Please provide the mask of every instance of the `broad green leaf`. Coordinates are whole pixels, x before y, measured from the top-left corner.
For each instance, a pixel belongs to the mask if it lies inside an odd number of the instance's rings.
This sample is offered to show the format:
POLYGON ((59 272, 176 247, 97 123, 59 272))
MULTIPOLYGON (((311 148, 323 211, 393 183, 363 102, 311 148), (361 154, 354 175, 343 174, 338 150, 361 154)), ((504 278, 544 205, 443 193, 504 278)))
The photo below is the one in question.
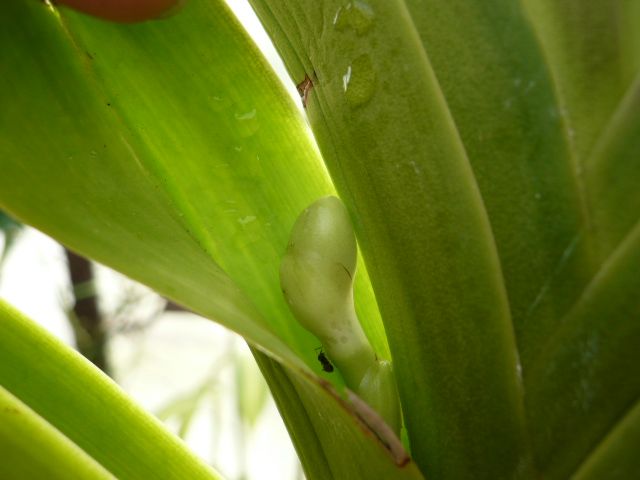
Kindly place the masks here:
POLYGON ((632 2, 609 0, 594 1, 586 0, 526 0, 522 3, 527 9, 531 22, 536 29, 539 40, 554 76, 556 90, 562 106, 560 113, 566 123, 566 131, 579 164, 587 158, 596 140, 608 122, 624 92, 636 73, 627 64, 638 52, 623 53, 621 42, 627 32, 638 31, 631 21, 625 26, 626 12, 631 9, 623 4, 632 2))
POLYGON ((619 4, 618 16, 619 36, 619 43, 623 60, 623 65, 625 78, 632 79, 640 70, 640 30, 638 26, 640 23, 640 3, 635 0, 622 0, 619 4))
POLYGON ((388 334, 413 455, 424 473, 435 478, 498 478, 527 474, 530 458, 526 446, 522 394, 518 379, 516 350, 506 293, 489 222, 463 146, 418 35, 403 4, 396 2, 290 2, 252 1, 267 30, 277 32, 273 40, 285 43, 281 51, 294 77, 303 80, 303 67, 315 83, 306 109, 324 157, 340 191, 351 210, 388 334))
POLYGON ((620 103, 616 112, 594 148, 593 153, 585 163, 585 180, 590 208, 593 232, 598 242, 600 261, 605 259, 640 219, 640 190, 637 185, 640 174, 640 105, 640 73, 620 103))
POLYGON ((524 375, 539 346, 557 327, 558 320, 573 305, 588 282, 591 272, 587 255, 589 239, 585 231, 585 208, 580 195, 575 166, 563 128, 562 113, 554 93, 550 69, 524 11, 509 0, 470 2, 463 0, 409 0, 407 5, 455 121, 481 192, 495 238, 505 282, 524 375))
MULTIPOLYGON (((6 99, 0 143, 4 173, 0 200, 6 208, 75 249, 142 281, 199 313, 222 322, 250 340, 294 361, 283 346, 269 336, 271 330, 313 365, 317 341, 293 321, 282 298, 277 277, 279 259, 296 216, 310 202, 331 190, 316 150, 292 101, 225 7, 204 2, 191 2, 184 11, 168 20, 133 26, 114 25, 67 12, 60 18, 42 4, 6 5, 7 39, 19 47, 3 53, 9 74, 3 78, 6 99), (24 140, 24 132, 37 133, 38 142, 24 140), (219 264, 232 277, 234 284, 220 271, 219 264), (253 302, 265 320, 260 323, 253 302), (32 168, 23 170, 25 156, 32 168), (38 46, 47 43, 46 55, 38 46)), ((385 354, 386 345, 366 275, 363 270, 358 285, 362 292, 359 307, 367 321, 367 330, 385 354)))
MULTIPOLYGON (((122 113, 126 124, 134 130, 138 141, 149 148, 148 168, 166 182, 166 187, 195 238, 255 303, 277 334, 310 363, 315 364, 313 352, 318 343, 292 319, 283 300, 278 281, 278 267, 292 225, 300 211, 318 197, 333 191, 317 150, 299 113, 268 65, 221 1, 216 5, 195 2, 191 9, 181 13, 171 24, 153 23, 137 28, 119 28, 74 15, 65 15, 68 27, 81 47, 96 54, 91 62, 102 86, 114 100, 111 106, 122 113), (168 124, 162 121, 147 127, 149 117, 185 119, 168 124), (179 45, 187 34, 191 40, 187 45, 179 45), (193 80, 191 70, 198 67, 198 76, 193 80), (210 40, 205 43, 199 42, 201 34, 210 40), (131 75, 118 75, 120 71, 135 73, 131 75)), ((359 306, 367 321, 368 331, 386 354, 386 345, 365 270, 362 270, 358 287, 363 293, 359 306)))
MULTIPOLYGON (((32 445, 14 444, 13 448, 30 449, 37 475, 23 478, 56 478, 47 476, 49 467, 45 450, 40 450, 36 442, 41 441, 43 447, 67 453, 67 459, 60 457, 61 468, 76 460, 89 476, 100 472, 67 444, 72 442, 118 479, 158 478, 169 479, 212 479, 219 478, 215 472, 187 450, 184 444, 165 430, 159 422, 130 401, 117 385, 79 354, 57 340, 37 325, 21 315, 0 300, 0 390, 7 391, 17 400, 10 400, 4 393, 2 401, 21 402, 31 410, 44 420, 31 419, 30 423, 19 426, 26 435, 28 428, 34 435, 32 445), (60 432, 54 432, 41 424, 45 421, 60 432), (37 457, 41 460, 42 470, 35 464, 37 457)), ((0 424, 2 446, 10 447, 2 420, 0 424)), ((2 448, 2 463, 12 462, 7 450, 2 448)), ((22 441, 32 438, 27 435, 22 441)))
MULTIPOLYGON (((0 118, 0 156, 2 171, 0 178, 0 203, 15 216, 36 226, 72 248, 123 272, 204 315, 219 319, 257 343, 264 345, 293 362, 297 359, 276 336, 251 303, 212 258, 207 246, 185 215, 189 205, 181 206, 174 188, 167 184, 175 179, 158 176, 155 159, 150 152, 151 146, 139 139, 134 128, 151 129, 154 112, 145 110, 146 120, 132 126, 115 106, 116 100, 99 86, 91 66, 90 53, 80 48, 58 16, 43 3, 12 1, 2 5, 0 42, 14 47, 0 50, 0 63, 5 71, 0 78, 0 102, 4 105, 0 118)), ((176 157, 176 177, 190 178, 182 157, 176 157)), ((139 91, 150 91, 153 85, 147 82, 138 85, 139 91)), ((93 28, 119 28, 96 22, 93 28)), ((210 153, 199 151, 201 161, 210 153)), ((109 44, 116 43, 114 30, 109 44)), ((126 77, 126 72, 113 72, 126 77)), ((156 124, 169 125, 156 119, 156 124)))
POLYGON ((532 436, 538 458, 537 463, 544 478, 555 479, 568 478, 640 397, 640 376, 636 373, 640 361, 640 297, 638 293, 640 286, 640 225, 639 223, 604 264, 573 309, 563 320, 562 325, 525 378, 526 396, 532 436))
POLYGON ((606 478, 610 480, 624 480, 640 477, 640 463, 638 459, 638 446, 640 442, 640 403, 636 402, 635 406, 619 422, 612 431, 594 451, 573 477, 577 480, 597 480, 606 478))
POLYGON ((0 478, 7 480, 21 480, 30 478, 65 479, 72 478, 94 480, 115 478, 98 463, 90 457, 82 450, 23 403, 0 386, 0 449, 5 460, 0 463, 0 478))

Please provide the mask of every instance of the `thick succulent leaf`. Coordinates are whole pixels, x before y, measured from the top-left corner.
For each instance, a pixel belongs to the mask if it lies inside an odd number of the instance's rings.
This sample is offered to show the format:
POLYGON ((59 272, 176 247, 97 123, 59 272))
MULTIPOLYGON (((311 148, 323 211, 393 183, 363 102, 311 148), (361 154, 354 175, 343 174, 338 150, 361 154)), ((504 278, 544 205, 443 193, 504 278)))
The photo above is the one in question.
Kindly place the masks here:
POLYGON ((419 38, 406 11, 399 2, 289 2, 257 0, 253 2, 268 31, 274 30, 276 42, 287 43, 281 51, 294 77, 303 80, 303 66, 315 83, 306 109, 320 147, 342 195, 351 208, 389 338, 413 455, 424 473, 435 478, 495 478, 527 474, 528 462, 515 344, 502 276, 488 219, 464 149, 419 38))
MULTIPOLYGON (((121 479, 159 478, 168 479, 214 479, 220 477, 186 448, 182 442, 165 430, 159 422, 130 401, 117 385, 83 357, 0 300, 0 392, 8 391, 15 399, 2 392, 2 405, 12 403, 25 417, 25 423, 18 422, 14 416, 0 422, 0 437, 2 464, 13 462, 10 451, 18 451, 23 457, 30 454, 33 462, 32 467, 36 475, 20 478, 57 478, 48 474, 63 474, 62 469, 75 462, 80 470, 70 470, 60 478, 86 474, 83 478, 105 478, 104 471, 89 462, 87 458, 92 458, 115 477, 121 479), (58 455, 59 466, 51 465, 47 453, 58 455), (26 435, 23 439, 11 438, 20 435, 20 430, 13 432, 8 428, 12 423, 26 435), (19 406, 17 399, 26 406, 19 406)), ((2 415, 11 415, 13 406, 7 411, 1 408, 2 415)))
MULTIPOLYGON (((556 89, 563 107, 560 114, 566 119, 567 131, 579 164, 585 160, 635 74, 634 67, 637 63, 638 50, 632 49, 626 51, 621 47, 625 38, 637 31, 637 22, 630 21, 629 14, 633 14, 633 2, 610 0, 595 1, 585 0, 525 0, 524 2, 554 75, 556 89)), ((625 45, 632 45, 627 41, 625 45)))
POLYGON ((599 260, 605 259, 627 234, 640 218, 640 189, 638 185, 640 177, 640 96, 640 73, 620 104, 616 112, 594 148, 593 153, 585 163, 585 179, 594 235, 598 242, 599 260))
POLYGON ((640 398, 640 377, 635 369, 640 363, 640 276, 640 223, 633 230, 604 264, 579 301, 563 321, 562 326, 537 360, 525 381, 527 404, 533 441, 536 447, 537 462, 544 478, 557 479, 568 478, 595 447, 640 398))
POLYGON ((465 0, 408 0, 407 6, 439 81, 477 179, 495 238, 504 276, 524 374, 526 376, 528 363, 542 341, 555 330, 558 320, 576 301, 589 279, 588 238, 585 234, 584 206, 580 196, 575 167, 563 128, 561 108, 555 96, 550 70, 523 9, 508 0, 469 2, 465 0))
POLYGON ((82 450, 18 399, 0 386, 0 449, 5 460, 0 463, 0 478, 7 480, 22 480, 30 478, 64 479, 73 478, 90 480, 115 479, 111 474, 82 450))

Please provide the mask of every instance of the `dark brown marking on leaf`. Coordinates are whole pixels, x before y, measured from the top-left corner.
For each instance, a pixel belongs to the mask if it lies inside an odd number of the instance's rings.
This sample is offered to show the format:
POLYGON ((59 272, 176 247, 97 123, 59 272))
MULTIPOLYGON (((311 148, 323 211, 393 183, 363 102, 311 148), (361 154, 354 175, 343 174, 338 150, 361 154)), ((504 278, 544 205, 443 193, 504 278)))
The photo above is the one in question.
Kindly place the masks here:
POLYGON ((310 92, 313 87, 313 82, 311 78, 306 74, 303 81, 296 85, 297 90, 301 97, 302 103, 304 108, 306 108, 310 92))
POLYGON ((351 280, 352 278, 352 276, 350 272, 347 268, 347 267, 342 264, 339 265, 345 270, 345 271, 349 277, 351 280))

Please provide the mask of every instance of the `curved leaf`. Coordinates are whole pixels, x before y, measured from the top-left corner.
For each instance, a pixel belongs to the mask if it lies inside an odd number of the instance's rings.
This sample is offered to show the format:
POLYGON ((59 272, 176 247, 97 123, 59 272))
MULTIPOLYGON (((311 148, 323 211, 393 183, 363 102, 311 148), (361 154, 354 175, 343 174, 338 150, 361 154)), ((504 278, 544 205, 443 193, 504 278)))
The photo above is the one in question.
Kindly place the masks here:
POLYGON ((640 190, 637 185, 640 174, 640 163, 638 157, 640 150, 640 73, 620 103, 616 112, 594 148, 593 153, 585 163, 585 179, 592 218, 592 227, 598 242, 600 261, 604 260, 618 245, 640 218, 640 190))
POLYGON ((77 446, 16 398, 0 386, 0 450, 6 460, 0 463, 0 478, 7 480, 20 480, 30 478, 64 479, 73 478, 94 480, 115 478, 77 446))
MULTIPOLYGON (((43 437, 33 436, 33 443, 41 439, 50 449, 72 453, 87 475, 96 475, 101 472, 79 454, 69 450, 67 437, 115 477, 122 479, 159 478, 168 479, 212 479, 219 478, 215 472, 187 450, 184 444, 165 430, 159 422, 130 401, 119 387, 83 357, 60 342, 47 332, 15 311, 0 300, 0 391, 7 390, 61 433, 52 432, 50 427, 44 427, 41 420, 34 420, 19 427, 43 430, 43 437)), ((35 457, 33 467, 38 475, 23 478, 50 478, 45 474, 51 466, 35 443, 31 445, 15 445, 27 450, 35 457)), ((62 468, 75 460, 60 458, 62 468)), ((3 463, 12 461, 3 448, 3 463)))
POLYGON ((640 464, 637 453, 637 447, 640 443, 640 405, 637 401, 635 407, 627 414, 589 457, 573 477, 577 480, 594 480, 606 478, 612 480, 622 480, 640 477, 640 464))
POLYGON ((525 380, 527 406, 531 425, 535 426, 531 433, 538 457, 537 462, 545 478, 555 479, 567 478, 616 423, 640 398, 640 378, 634 368, 640 363, 640 299, 638 293, 640 286, 640 223, 635 228, 602 267, 571 312, 563 319, 562 326, 540 356, 525 380))
MULTIPOLYGON (((568 0, 559 2, 554 0, 525 0, 523 3, 527 9, 553 73, 557 92, 563 108, 561 112, 567 124, 567 132, 580 165, 587 158, 596 140, 606 125, 616 106, 636 72, 627 67, 620 41, 624 36, 625 9, 629 9, 616 0, 605 0, 593 2, 586 0, 568 0)), ((629 33, 637 29, 637 25, 628 24, 629 33)))
MULTIPOLYGON (((6 40, 18 47, 4 53, 3 63, 11 74, 3 78, 7 109, 3 112, 0 151, 4 175, 0 182, 0 201, 7 209, 74 248, 137 279, 203 315, 214 318, 270 351, 296 362, 283 345, 269 336, 271 330, 313 366, 317 341, 293 320, 279 291, 278 266, 291 226, 300 211, 316 198, 332 191, 315 147, 293 102, 225 6, 194 1, 172 19, 132 26, 114 25, 66 11, 61 18, 41 4, 8 4, 4 15, 6 40), (29 158, 32 169, 23 170, 24 157, 29 158), (25 131, 38 140, 26 141, 25 131), (219 270, 221 265, 234 283, 219 270), (46 53, 38 46, 48 44, 46 53)), ((366 273, 363 268, 357 282, 365 328, 384 355, 388 349, 366 273)))
MULTIPOLYGON (((204 315, 219 319, 253 341, 294 362, 298 359, 274 334, 275 327, 267 324, 252 304, 213 259, 201 231, 195 231, 178 194, 167 183, 176 179, 159 176, 150 145, 140 140, 132 125, 123 119, 124 113, 114 106, 115 101, 97 83, 91 69, 91 54, 73 42, 57 15, 43 3, 12 1, 3 3, 0 33, 2 44, 15 46, 0 50, 0 62, 9 73, 0 78, 0 102, 5 106, 0 117, 0 159, 3 174, 0 178, 0 204, 17 217, 36 226, 72 248, 123 272, 204 315)), ((152 128, 153 113, 143 110, 146 120, 141 129, 152 128)), ((93 28, 126 28, 98 23, 93 28)), ((152 91, 152 84, 138 85, 139 90, 152 91)), ((183 179, 190 178, 185 167, 183 179)))
POLYGON ((549 63, 544 57, 523 8, 508 0, 495 0, 479 2, 440 0, 409 0, 407 4, 451 111, 478 183, 495 238, 504 277, 524 375, 539 346, 558 327, 558 321, 576 301, 592 274, 588 258, 589 239, 585 231, 584 205, 576 175, 576 167, 564 131, 561 109, 555 96, 549 63))

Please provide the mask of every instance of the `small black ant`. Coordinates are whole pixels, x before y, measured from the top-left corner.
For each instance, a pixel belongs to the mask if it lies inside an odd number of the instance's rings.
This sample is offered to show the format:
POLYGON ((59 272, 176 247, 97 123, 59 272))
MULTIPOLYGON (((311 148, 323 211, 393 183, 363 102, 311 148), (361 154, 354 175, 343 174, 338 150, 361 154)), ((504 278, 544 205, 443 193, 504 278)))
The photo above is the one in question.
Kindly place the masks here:
POLYGON ((318 361, 321 363, 323 371, 330 373, 334 371, 334 368, 330 361, 329 361, 321 347, 319 347, 315 349, 316 352, 320 351, 319 352, 317 356, 318 361))

